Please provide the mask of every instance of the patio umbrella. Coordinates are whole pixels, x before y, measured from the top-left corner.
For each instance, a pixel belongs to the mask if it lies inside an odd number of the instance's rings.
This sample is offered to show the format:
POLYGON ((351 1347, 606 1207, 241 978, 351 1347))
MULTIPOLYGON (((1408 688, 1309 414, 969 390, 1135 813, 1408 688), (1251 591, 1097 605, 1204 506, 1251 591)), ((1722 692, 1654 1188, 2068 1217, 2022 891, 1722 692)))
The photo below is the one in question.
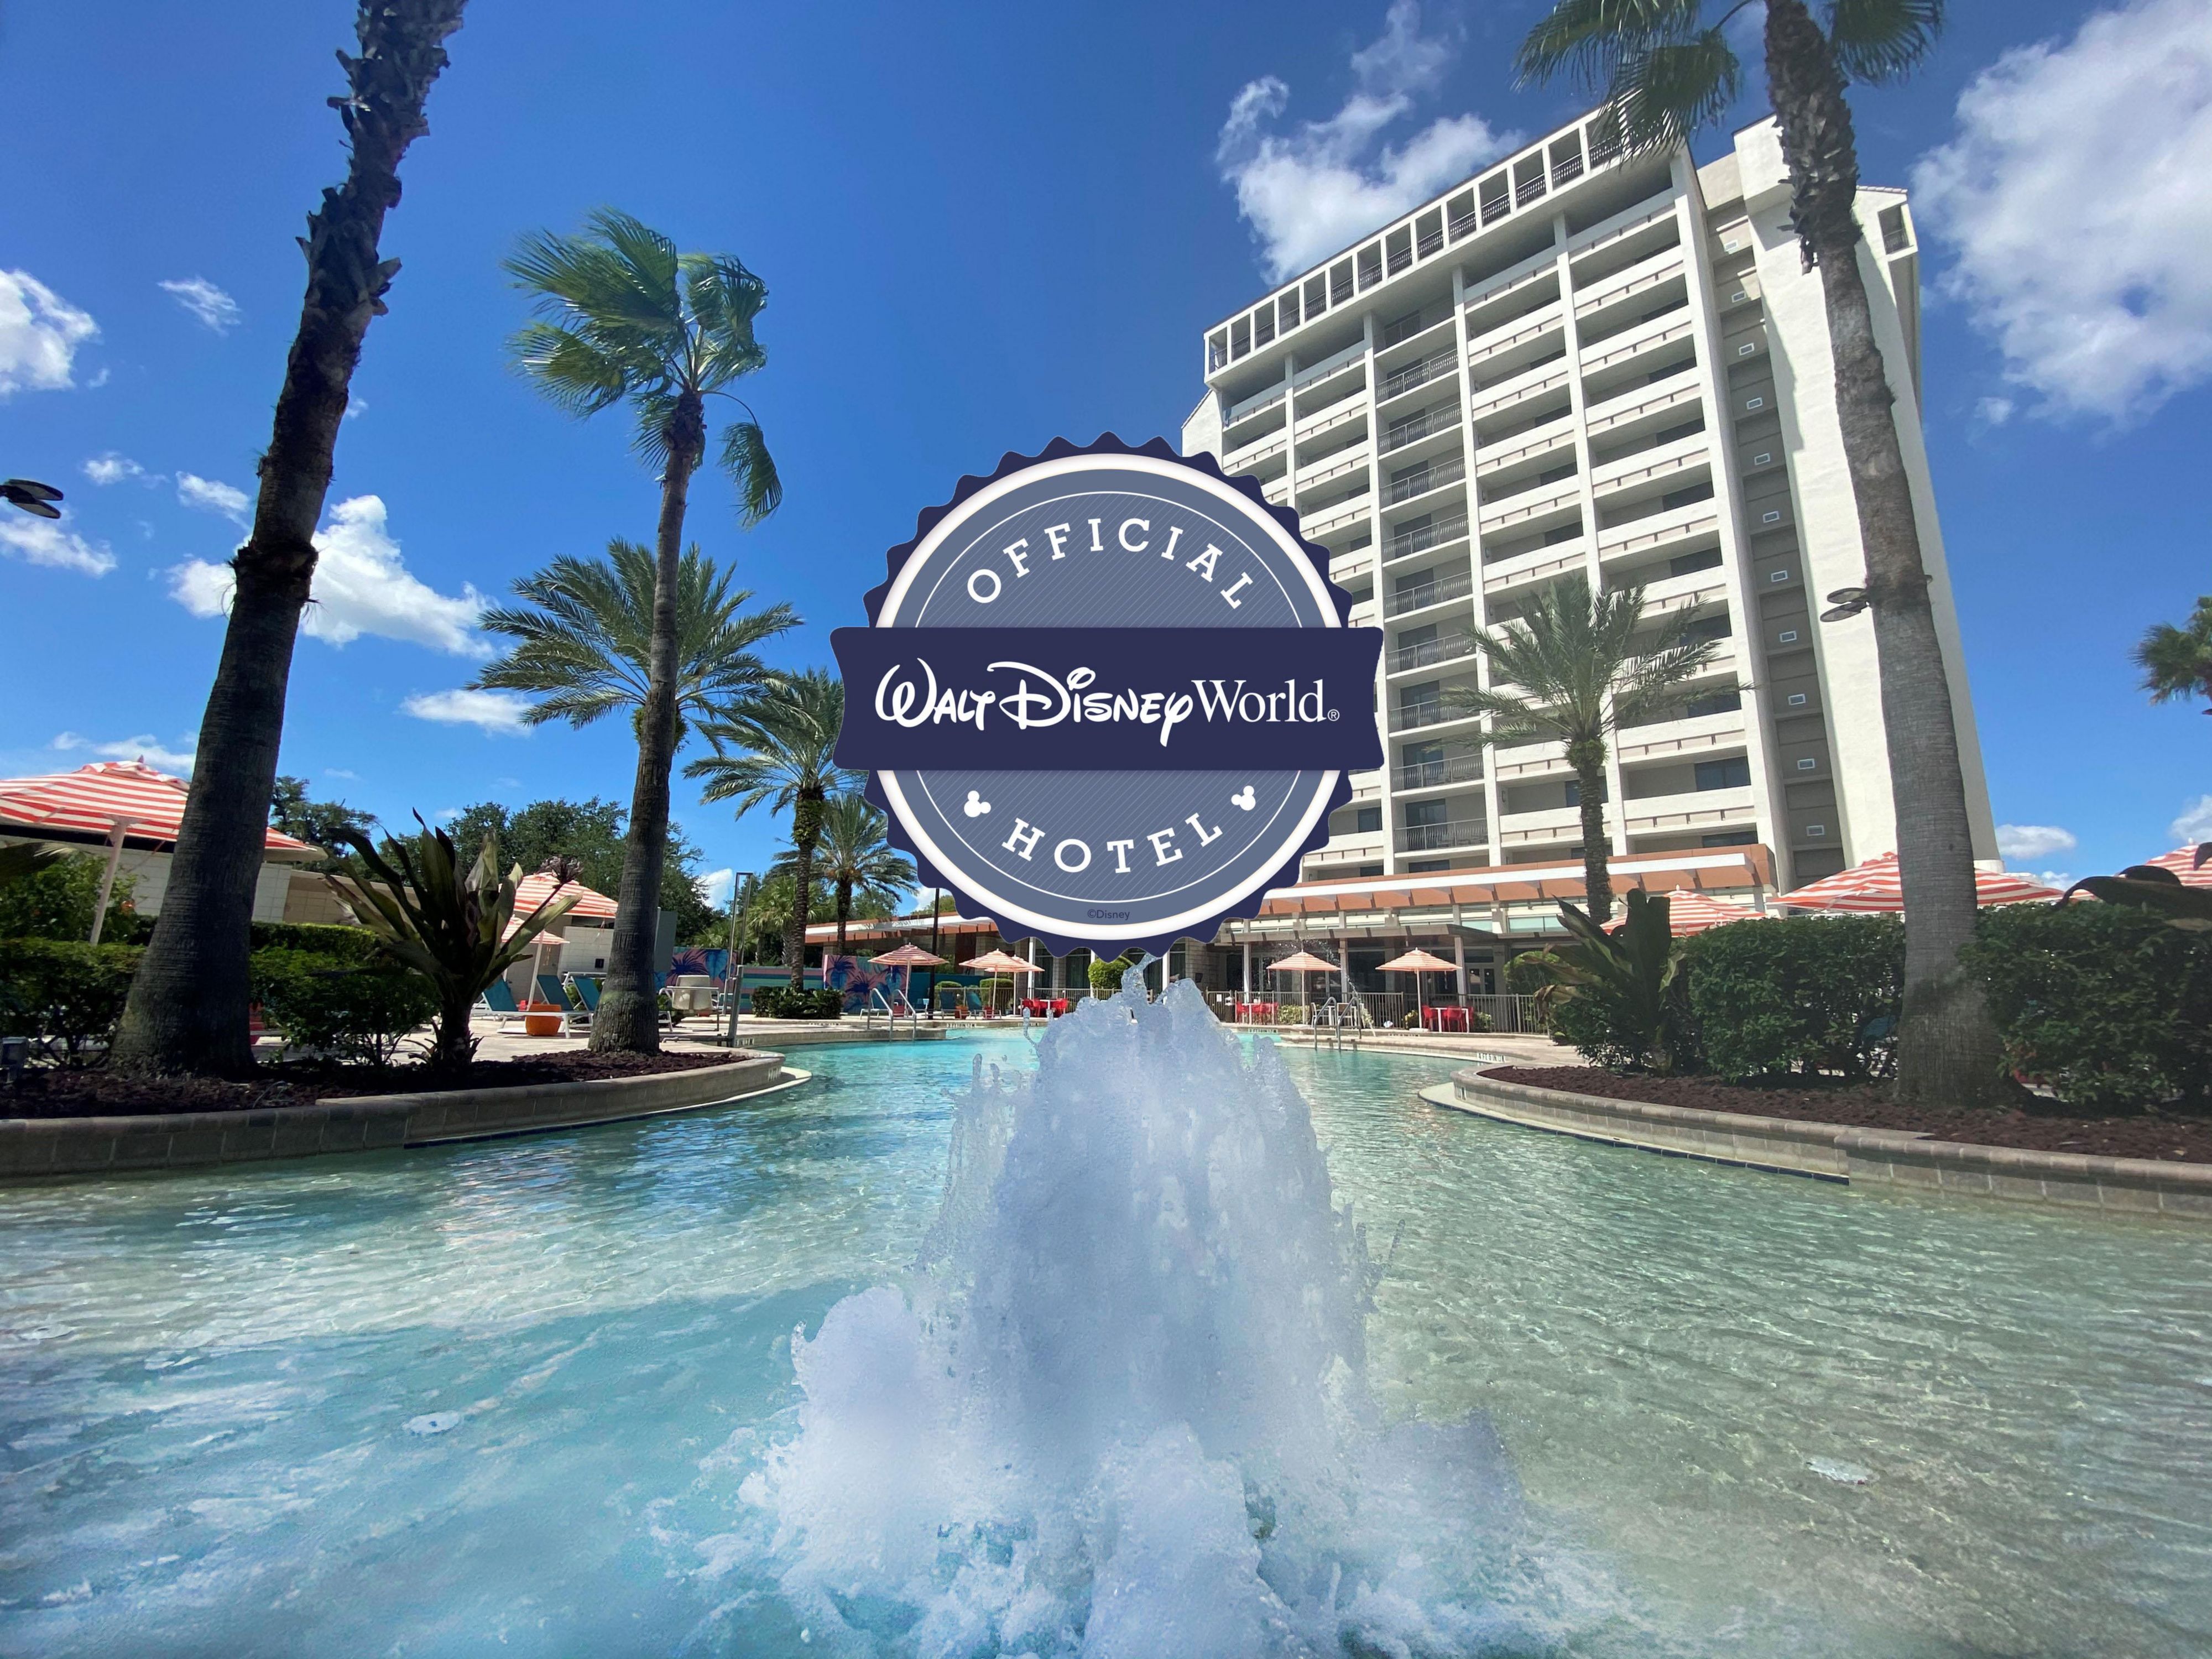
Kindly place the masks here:
POLYGON ((1421 976, 1431 971, 1457 972, 1455 964, 1443 960, 1425 950, 1413 949, 1382 964, 1380 971, 1407 971, 1416 975, 1416 1006, 1425 1011, 1424 982, 1421 976))
POLYGON ((2193 846, 2186 846, 2146 861, 2152 866, 2171 871, 2186 886, 2212 889, 2212 859, 2201 866, 2197 863, 2197 848, 2193 846))
MULTIPOLYGON (((1000 950, 994 950, 959 963, 963 968, 988 974, 1036 974, 1041 971, 1039 965, 1000 950)), ((991 1005, 995 1012, 995 999, 991 1005)))
POLYGON ((1300 992, 1301 1001, 1307 1000, 1307 991, 1304 981, 1304 975, 1314 971, 1334 973, 1337 965, 1302 949, 1291 956, 1267 965, 1267 972, 1297 972, 1301 975, 1300 992))
POLYGON ((905 943, 889 951, 876 956, 872 960, 876 967, 894 966, 902 969, 900 994, 910 1004, 910 983, 912 969, 916 966, 933 967, 942 965, 947 960, 910 943, 905 943))
MULTIPOLYGON (((1904 906, 1897 854, 1888 853, 1778 897, 1777 902, 1802 908, 1863 913, 1901 914, 1904 906)), ((2016 873, 1976 871, 1977 903, 1985 905, 2053 900, 2060 896, 2056 890, 2016 873)))
MULTIPOLYGON (((53 832, 65 839, 70 832, 98 834, 107 840, 106 857, 93 928, 93 940, 97 943, 126 837, 170 850, 179 833, 190 785, 183 779, 159 772, 141 760, 95 763, 68 772, 0 781, 0 832, 30 837, 53 832)), ((317 851, 307 843, 270 829, 264 832, 264 854, 290 855, 294 862, 313 860, 317 851)))
MULTIPOLYGON (((1663 896, 1669 901, 1670 935, 1679 938, 1696 934, 1715 927, 1738 921, 1764 919, 1764 914, 1731 903, 1714 900, 1692 890, 1678 888, 1663 896)), ((1626 922, 1625 915, 1604 925, 1607 932, 1616 931, 1626 922)))

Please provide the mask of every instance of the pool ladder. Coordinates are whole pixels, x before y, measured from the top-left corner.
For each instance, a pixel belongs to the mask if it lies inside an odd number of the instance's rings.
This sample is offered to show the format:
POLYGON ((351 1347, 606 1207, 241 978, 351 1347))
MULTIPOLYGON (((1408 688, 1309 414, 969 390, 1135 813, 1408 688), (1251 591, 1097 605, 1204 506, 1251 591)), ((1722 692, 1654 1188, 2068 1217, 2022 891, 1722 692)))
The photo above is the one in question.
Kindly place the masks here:
POLYGON ((1346 1030, 1351 1033, 1350 1046, 1357 1051, 1360 1032, 1372 1027, 1372 1020, 1355 991, 1343 1003, 1333 995, 1315 1012, 1316 1047, 1324 1041, 1321 1032, 1325 1026, 1331 1046, 1340 1050, 1345 1048, 1346 1030))
POLYGON ((902 1009, 908 1024, 911 1040, 919 1040, 919 1014, 909 1001, 902 995, 896 1005, 887 998, 880 987, 871 988, 868 1002, 864 1008, 864 1030, 871 1037, 874 1036, 876 1018, 879 1011, 885 1021, 884 1034, 886 1040, 896 1040, 896 1025, 902 1009))

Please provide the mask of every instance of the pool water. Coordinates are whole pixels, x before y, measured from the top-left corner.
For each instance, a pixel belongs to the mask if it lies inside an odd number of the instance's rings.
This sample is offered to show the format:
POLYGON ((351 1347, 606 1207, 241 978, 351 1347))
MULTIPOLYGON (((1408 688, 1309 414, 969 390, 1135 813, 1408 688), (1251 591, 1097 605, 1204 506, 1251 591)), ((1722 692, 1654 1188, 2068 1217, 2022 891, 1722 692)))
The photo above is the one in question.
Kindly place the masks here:
MULTIPOLYGON (((1019 1069, 1032 1052, 1015 1036, 799 1053, 817 1081, 757 1106, 468 1146, 257 1168, 1 1188, 0 1655, 799 1655, 826 1644, 779 1585, 778 1543, 745 1488, 798 1431, 792 1340, 854 1291, 903 1282, 939 1207, 955 1093, 979 1054, 1019 1069)), ((1551 1624, 1507 1629, 1487 1650, 1595 1655, 2185 1656, 2212 1650, 2212 1231, 1990 1203, 1941 1202, 1589 1146, 1422 1105, 1413 1091, 1449 1076, 1444 1060, 1285 1051, 1327 1155, 1336 1195, 1364 1224, 1378 1278, 1367 1331, 1368 1382, 1389 1420, 1493 1426, 1517 1485, 1522 1543, 1558 1599, 1551 1624)))

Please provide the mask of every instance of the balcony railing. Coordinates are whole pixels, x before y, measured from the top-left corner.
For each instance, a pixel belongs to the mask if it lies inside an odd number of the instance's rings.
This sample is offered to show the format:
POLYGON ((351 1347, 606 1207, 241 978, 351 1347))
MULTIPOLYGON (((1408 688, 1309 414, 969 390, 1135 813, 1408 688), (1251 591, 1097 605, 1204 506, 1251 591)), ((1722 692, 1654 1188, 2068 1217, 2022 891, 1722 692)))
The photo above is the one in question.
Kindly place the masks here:
POLYGON ((1379 398, 1387 401, 1438 378, 1452 367, 1456 348, 1449 346, 1384 377, 1379 398))
POLYGON ((1425 581, 1394 590, 1385 605, 1385 616, 1395 617, 1467 596, 1473 592, 1474 581, 1472 571, 1461 568, 1425 581))
POLYGON ((1393 423, 1388 429, 1382 442, 1380 453, 1388 453, 1434 434, 1455 428, 1459 425, 1460 416, 1457 408, 1431 409, 1406 422, 1393 423))
POLYGON ((1400 831, 1397 851, 1415 853, 1486 845, 1488 840, 1488 827, 1485 819, 1470 819, 1454 822, 1405 825, 1400 831))
POLYGON ((1393 788, 1401 791, 1439 787, 1481 781, 1484 775, 1483 756, 1480 750, 1471 750, 1401 765, 1393 770, 1393 788))
POLYGON ((1412 477, 1391 482, 1386 488, 1384 505, 1388 507, 1464 479, 1466 474, 1463 457, 1447 457, 1432 462, 1421 472, 1412 477))
POLYGON ((1448 696, 1436 696, 1409 703, 1402 703, 1392 713, 1390 728, 1393 733, 1418 730, 1449 722, 1474 719, 1474 715, 1469 710, 1455 705, 1455 700, 1448 696))
POLYGON ((1405 672, 1437 664, 1458 660, 1473 655, 1476 648, 1470 636, 1460 635, 1422 641, 1398 647, 1393 652, 1392 672, 1405 672))

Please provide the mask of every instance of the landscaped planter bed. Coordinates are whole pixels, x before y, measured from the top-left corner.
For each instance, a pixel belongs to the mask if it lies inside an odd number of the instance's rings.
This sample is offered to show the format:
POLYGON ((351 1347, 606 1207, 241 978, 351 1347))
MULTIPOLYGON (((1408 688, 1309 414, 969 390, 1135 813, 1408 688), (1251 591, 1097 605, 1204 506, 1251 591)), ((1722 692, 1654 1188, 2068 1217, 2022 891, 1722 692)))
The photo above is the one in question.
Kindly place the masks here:
POLYGON ((1503 1066, 1486 1069, 1489 1078, 1531 1087, 1691 1109, 1923 1134, 1942 1141, 2092 1156, 2212 1164, 2212 1118, 2189 1116, 2078 1117, 2057 1109, 2049 1111, 1917 1108, 1897 1103, 1881 1085, 1764 1087, 1731 1084, 1710 1078, 1623 1076, 1595 1067, 1503 1066))
POLYGON ((44 1119, 252 1110, 311 1104, 333 1098, 533 1087, 679 1072, 731 1063, 730 1053, 603 1054, 575 1050, 502 1060, 478 1060, 464 1073, 441 1077, 416 1065, 383 1068, 294 1063, 263 1065, 252 1079, 138 1079, 98 1070, 35 1068, 26 1072, 18 1091, 0 1094, 0 1118, 44 1119))

